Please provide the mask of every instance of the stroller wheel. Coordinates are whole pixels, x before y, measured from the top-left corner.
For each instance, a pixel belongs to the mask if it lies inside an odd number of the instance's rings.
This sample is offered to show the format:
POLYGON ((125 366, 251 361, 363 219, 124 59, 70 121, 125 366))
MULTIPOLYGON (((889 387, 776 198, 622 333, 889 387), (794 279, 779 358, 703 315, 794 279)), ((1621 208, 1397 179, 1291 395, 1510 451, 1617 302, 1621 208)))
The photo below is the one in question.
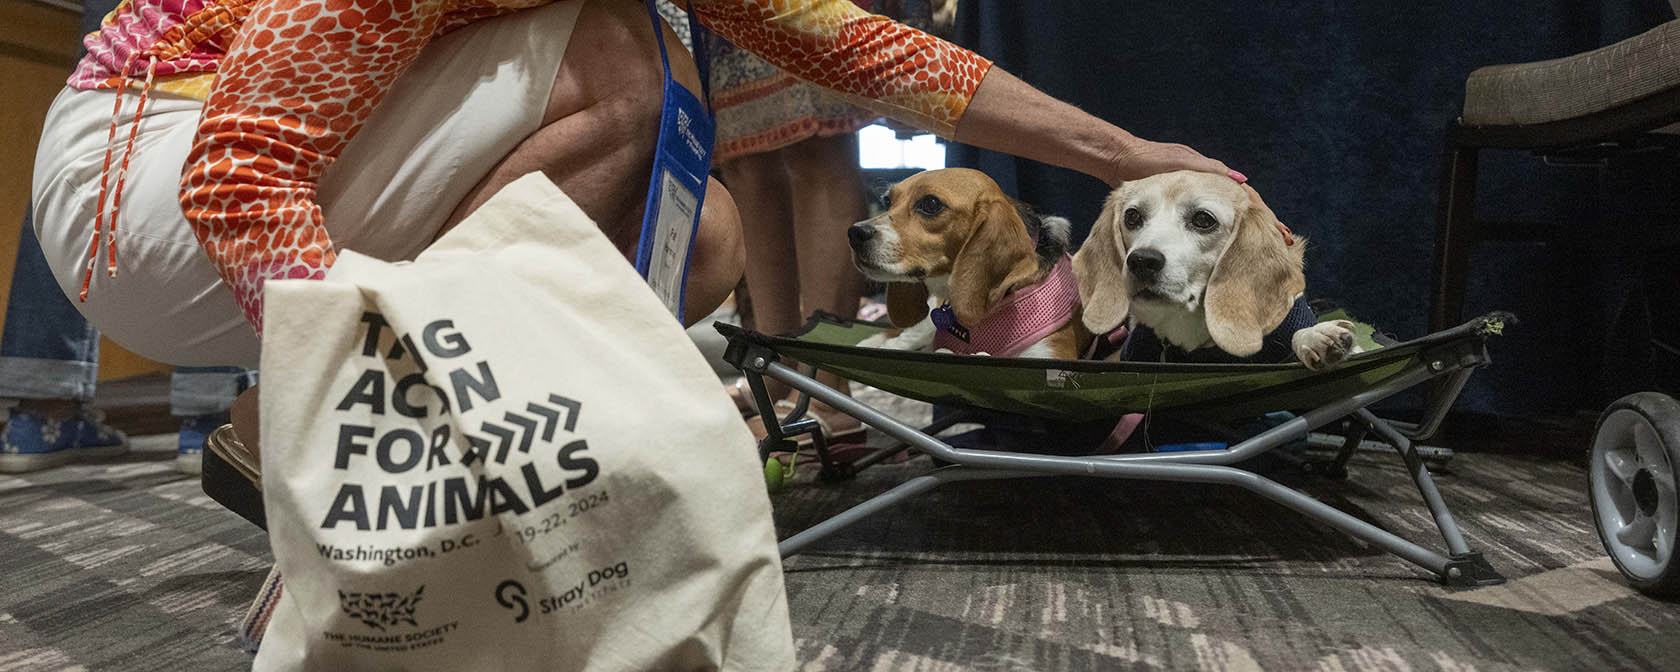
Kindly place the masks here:
POLYGON ((1599 419, 1593 443, 1590 468, 1590 500, 1599 537, 1617 567, 1635 589, 1655 596, 1680 597, 1680 564, 1674 559, 1680 504, 1675 485, 1680 478, 1680 401, 1659 393, 1645 392, 1629 395, 1611 404, 1599 419))

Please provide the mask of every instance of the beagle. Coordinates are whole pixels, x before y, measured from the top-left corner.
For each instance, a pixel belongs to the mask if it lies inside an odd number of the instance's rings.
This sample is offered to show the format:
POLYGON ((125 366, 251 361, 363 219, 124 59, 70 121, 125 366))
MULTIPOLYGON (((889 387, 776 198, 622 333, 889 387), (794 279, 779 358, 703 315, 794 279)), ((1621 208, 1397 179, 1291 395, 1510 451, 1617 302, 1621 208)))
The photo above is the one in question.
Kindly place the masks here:
POLYGON ((850 226, 848 235, 855 265, 870 279, 888 283, 889 320, 906 331, 891 339, 879 338, 859 345, 906 349, 927 349, 929 345, 963 354, 1068 359, 1077 358, 1090 338, 1079 317, 1078 292, 1067 248, 1068 222, 1063 218, 1037 216, 1029 207, 1011 200, 986 174, 970 169, 941 169, 919 173, 894 185, 887 194, 885 213, 850 226))
POLYGON ((1303 244, 1286 243, 1274 214, 1254 190, 1224 176, 1180 170, 1125 183, 1109 195, 1087 241, 1072 260, 1083 304, 1083 325, 1098 334, 1111 332, 1128 319, 1132 332, 1118 354, 1124 360, 1226 361, 1298 361, 1315 370, 1334 368, 1355 350, 1351 323, 1344 321, 1318 323, 1304 301, 1303 244))

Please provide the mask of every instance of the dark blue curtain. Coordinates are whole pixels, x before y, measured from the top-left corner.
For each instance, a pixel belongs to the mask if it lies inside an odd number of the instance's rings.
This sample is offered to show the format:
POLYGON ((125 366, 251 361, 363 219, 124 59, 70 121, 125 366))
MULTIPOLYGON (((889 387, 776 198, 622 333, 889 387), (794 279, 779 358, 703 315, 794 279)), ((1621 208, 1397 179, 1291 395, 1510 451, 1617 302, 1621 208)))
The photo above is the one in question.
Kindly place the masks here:
MULTIPOLYGON (((1226 0, 1135 2, 961 0, 956 40, 1047 92, 1148 139, 1183 142, 1246 173, 1284 221, 1310 240, 1307 256, 1309 297, 1331 299, 1402 338, 1423 333, 1443 131, 1462 106, 1464 78, 1477 66, 1562 57, 1631 36, 1673 17, 1665 1, 1532 0, 1521 2, 1230 2, 1226 0)), ((1525 242, 1482 245, 1475 255, 1468 311, 1503 309, 1518 313, 1524 323, 1494 345, 1495 366, 1479 376, 1461 408, 1485 413, 1545 415, 1597 402, 1591 383, 1603 377, 1602 362, 1585 354, 1584 319, 1614 309, 1592 294, 1596 282, 1584 275, 1570 245, 1525 242)), ((1600 171, 1548 166, 1524 153, 1484 152, 1479 211, 1489 219, 1566 223, 1604 222, 1600 171)), ((1083 175, 973 148, 953 146, 950 163, 982 169, 1017 197, 1076 221, 1075 237, 1084 237, 1107 188, 1083 175)))

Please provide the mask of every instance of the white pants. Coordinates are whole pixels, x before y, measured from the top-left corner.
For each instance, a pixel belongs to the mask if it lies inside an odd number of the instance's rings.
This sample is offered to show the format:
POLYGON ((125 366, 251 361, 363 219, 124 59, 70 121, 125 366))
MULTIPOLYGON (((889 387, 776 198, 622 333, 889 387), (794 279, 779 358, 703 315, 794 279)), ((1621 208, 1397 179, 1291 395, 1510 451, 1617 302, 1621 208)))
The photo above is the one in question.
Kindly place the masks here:
MULTIPOLYGON (((144 357, 176 365, 258 365, 259 342, 183 217, 179 204, 180 179, 198 124, 202 102, 156 92, 149 97, 131 157, 116 230, 118 276, 107 278, 103 241, 86 302, 77 302, 97 213, 102 169, 115 91, 64 89, 51 107, 37 153, 32 190, 34 226, 57 282, 81 312, 109 338, 144 357)), ((538 129, 583 0, 566 0, 472 24, 433 41, 396 84, 318 184, 317 199, 334 246, 389 260, 412 258, 428 245, 464 196, 525 138, 538 129)), ((111 170, 121 161, 138 94, 125 92, 111 170)))

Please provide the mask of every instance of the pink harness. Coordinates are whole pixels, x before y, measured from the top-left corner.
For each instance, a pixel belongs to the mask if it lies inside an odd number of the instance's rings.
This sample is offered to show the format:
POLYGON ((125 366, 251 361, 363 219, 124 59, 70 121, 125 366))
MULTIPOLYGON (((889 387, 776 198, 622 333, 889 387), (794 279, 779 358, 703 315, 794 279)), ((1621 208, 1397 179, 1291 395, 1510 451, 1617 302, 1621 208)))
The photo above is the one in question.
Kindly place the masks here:
POLYGON ((948 303, 932 311, 932 318, 937 329, 933 345, 960 354, 986 353, 992 356, 1014 357, 1068 323, 1080 303, 1077 286, 1071 267, 1071 258, 1063 254, 1042 282, 1015 292, 1007 297, 977 325, 966 327, 958 323, 948 303))

